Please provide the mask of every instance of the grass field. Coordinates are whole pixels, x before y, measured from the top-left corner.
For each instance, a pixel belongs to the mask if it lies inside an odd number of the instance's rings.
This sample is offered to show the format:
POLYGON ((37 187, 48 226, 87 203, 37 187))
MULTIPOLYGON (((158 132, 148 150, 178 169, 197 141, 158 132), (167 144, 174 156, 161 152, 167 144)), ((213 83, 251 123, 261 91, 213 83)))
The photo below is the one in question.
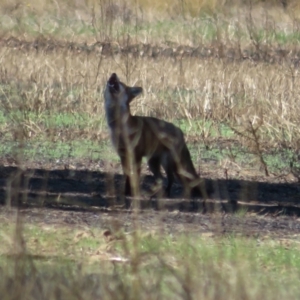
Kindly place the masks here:
MULTIPOLYGON (((18 145, 20 138, 25 148, 30 148, 31 156, 40 153, 46 157, 61 155, 67 157, 89 156, 93 159, 98 159, 97 144, 108 138, 104 116, 102 95, 105 82, 112 70, 118 73, 124 82, 144 86, 144 95, 133 103, 132 108, 134 113, 159 117, 180 124, 192 146, 201 144, 205 145, 209 156, 216 152, 224 154, 224 159, 235 160, 235 155, 226 156, 226 151, 219 151, 224 141, 231 140, 225 145, 231 154, 248 152, 258 158, 257 167, 262 162, 276 174, 288 173, 291 164, 298 168, 297 158, 299 134, 298 117, 298 96, 297 19, 279 6, 255 6, 251 8, 236 5, 224 13, 202 13, 197 17, 179 16, 174 20, 166 15, 152 18, 158 11, 148 9, 145 15, 131 8, 137 20, 130 18, 128 22, 123 19, 126 9, 121 10, 122 2, 114 5, 108 1, 91 4, 96 10, 98 18, 94 18, 92 11, 75 6, 76 17, 66 14, 63 18, 59 16, 68 4, 63 2, 60 14, 55 7, 50 6, 42 15, 37 15, 38 7, 33 10, 34 4, 14 8, 10 14, 3 10, 4 16, 12 20, 5 25, 19 23, 18 27, 2 27, 3 33, 1 52, 1 130, 4 141, 1 151, 5 155, 18 145), (58 150, 53 150, 46 145, 49 140, 58 150), (237 8, 243 12, 238 20, 236 13, 237 8), (110 14, 104 14, 104 10, 112 13, 111 19, 106 20, 110 14), (51 26, 46 23, 53 19, 57 22, 51 26), (91 29, 77 29, 79 25, 91 29), (48 31, 44 27, 53 29, 48 31)), ((202 151, 200 155, 208 155, 202 151)))
POLYGON ((299 279, 299 237, 274 239, 268 235, 255 238, 231 235, 218 236, 210 232, 204 233, 170 233, 159 230, 143 231, 137 230, 125 232, 120 228, 113 227, 109 228, 36 224, 31 222, 22 228, 22 236, 16 236, 16 228, 9 222, 2 220, 0 232, 1 248, 1 279, 0 290, 6 299, 66 299, 76 299, 80 298, 91 299, 162 299, 228 299, 255 299, 263 297, 267 299, 294 299, 299 297, 298 283, 299 279))
MULTIPOLYGON (((158 117, 174 123, 183 130, 197 170, 203 170, 205 176, 225 180, 265 182, 272 191, 274 181, 292 185, 299 181, 300 95, 299 80, 299 1, 218 1, 190 0, 178 1, 144 0, 128 1, 92 0, 34 1, 0 1, 0 158, 2 166, 0 177, 0 202, 12 203, 21 189, 24 203, 37 189, 41 198, 50 193, 57 204, 61 198, 72 198, 77 190, 72 185, 82 188, 81 193, 96 198, 88 186, 95 185, 93 172, 120 173, 119 160, 110 143, 104 112, 103 90, 110 74, 115 71, 126 84, 143 86, 144 93, 131 104, 132 113, 158 117), (14 176, 6 170, 15 166, 19 171, 14 176), (28 180, 23 181, 26 170, 30 173, 28 180), (51 190, 54 179, 59 188, 51 190), (39 182, 39 174, 49 174, 39 182), (30 181, 36 171, 35 181, 30 181)), ((120 211, 109 207, 102 210, 81 211, 95 221, 78 221, 77 205, 43 211, 44 200, 36 198, 38 208, 20 213, 18 209, 2 206, 0 214, 0 293, 3 299, 293 299, 299 298, 299 220, 293 215, 288 220, 274 216, 254 216, 255 233, 244 230, 236 231, 243 220, 251 217, 247 210, 238 211, 230 217, 220 213, 210 216, 218 225, 211 226, 201 213, 190 214, 176 211, 153 212, 151 218, 143 211, 139 217, 129 210, 120 211), (227 231, 223 227, 227 219, 234 220, 227 231), (268 227, 273 218, 279 225, 268 227)), ((119 190, 108 190, 113 179, 107 177, 107 190, 101 189, 101 201, 119 190)), ((297 208, 298 193, 292 194, 288 189, 279 195, 289 195, 282 202, 291 200, 297 208)), ((248 199, 256 201, 262 192, 252 190, 248 199)), ((279 192, 274 186, 274 195, 279 192)))

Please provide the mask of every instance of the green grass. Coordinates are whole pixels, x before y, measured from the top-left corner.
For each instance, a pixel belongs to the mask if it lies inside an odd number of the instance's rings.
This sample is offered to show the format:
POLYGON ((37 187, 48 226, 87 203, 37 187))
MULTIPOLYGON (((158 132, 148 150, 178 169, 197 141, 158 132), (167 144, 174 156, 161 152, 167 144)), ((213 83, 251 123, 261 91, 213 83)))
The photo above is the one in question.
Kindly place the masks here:
POLYGON ((109 161, 112 160, 116 162, 117 158, 116 154, 112 153, 112 146, 110 145, 110 141, 101 141, 103 142, 92 141, 88 139, 78 139, 78 140, 63 142, 65 141, 57 141, 54 143, 48 140, 34 141, 27 141, 21 145, 17 142, 13 142, 7 141, 0 145, 0 156, 15 156, 20 155, 23 159, 32 161, 36 160, 46 161, 48 160, 81 159, 101 160, 100 159, 109 161))
POLYGON ((6 295, 6 299, 13 299, 14 293, 7 294, 3 284, 11 278, 16 286, 25 293, 30 291, 32 299, 40 299, 41 293, 48 287, 51 296, 56 288, 64 295, 68 295, 72 299, 88 292, 92 294, 97 292, 97 285, 102 291, 102 298, 111 299, 120 296, 127 298, 152 299, 156 298, 173 299, 191 298, 212 299, 228 298, 233 299, 283 299, 296 299, 300 296, 298 286, 300 274, 299 240, 278 240, 266 237, 259 239, 232 236, 217 236, 193 234, 161 234, 157 232, 143 232, 139 231, 128 233, 121 231, 108 235, 112 239, 108 240, 103 236, 103 229, 96 228, 80 229, 68 227, 25 225, 22 233, 26 241, 26 247, 23 251, 23 256, 15 260, 8 258, 7 254, 12 254, 14 250, 14 225, 3 222, 0 229, 0 268, 2 275, 1 295, 6 295), (76 289, 84 282, 90 283, 84 288, 76 289), (34 283, 39 275, 40 289, 34 283), (24 285, 19 284, 22 279, 27 278, 24 285), (121 262, 113 262, 117 257, 121 262))

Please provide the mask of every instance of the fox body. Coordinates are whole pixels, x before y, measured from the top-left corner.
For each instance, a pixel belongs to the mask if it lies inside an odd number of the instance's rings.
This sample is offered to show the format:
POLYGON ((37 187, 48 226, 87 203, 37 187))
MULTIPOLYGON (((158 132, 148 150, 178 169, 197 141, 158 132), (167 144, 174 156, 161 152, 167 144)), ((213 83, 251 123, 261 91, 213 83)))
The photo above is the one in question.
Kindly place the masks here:
POLYGON ((146 157, 149 168, 157 180, 163 178, 161 171, 161 166, 165 171, 167 176, 168 182, 166 189, 166 193, 169 198, 172 185, 176 177, 184 186, 186 195, 191 194, 191 191, 197 189, 202 195, 206 193, 200 185, 200 181, 193 165, 189 151, 185 142, 182 130, 171 123, 156 118, 143 116, 133 116, 130 112, 130 102, 137 96, 142 93, 142 87, 130 87, 120 81, 117 75, 114 72, 109 79, 104 93, 106 117, 111 136, 112 142, 120 158, 125 178, 125 195, 133 195, 138 189, 141 163, 143 157, 146 157))

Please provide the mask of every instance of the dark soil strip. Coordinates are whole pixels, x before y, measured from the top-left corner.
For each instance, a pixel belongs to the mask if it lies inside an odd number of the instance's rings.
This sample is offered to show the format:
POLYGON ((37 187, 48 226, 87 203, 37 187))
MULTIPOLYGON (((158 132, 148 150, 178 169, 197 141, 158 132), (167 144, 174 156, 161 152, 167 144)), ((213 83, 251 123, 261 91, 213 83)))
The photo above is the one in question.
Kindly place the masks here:
POLYGON ((287 49, 275 47, 263 47, 259 48, 249 47, 245 49, 241 49, 238 47, 229 47, 225 44, 213 45, 200 45, 196 47, 181 45, 170 47, 162 45, 155 45, 142 43, 136 44, 122 44, 114 42, 97 42, 89 44, 58 40, 53 38, 47 38, 41 37, 31 40, 25 40, 14 37, 0 38, 0 47, 9 47, 16 50, 27 51, 47 52, 68 51, 77 53, 96 54, 101 54, 102 56, 127 55, 129 54, 135 57, 160 58, 158 57, 179 59, 186 58, 208 59, 213 58, 224 59, 230 61, 241 61, 248 60, 256 62, 279 63, 288 62, 298 67, 300 60, 300 51, 296 49, 287 49))
POLYGON ((20 205, 24 207, 47 207, 58 208, 63 210, 86 211, 109 209, 130 209, 136 206, 143 210, 150 210, 197 212, 211 213, 215 212, 230 213, 239 211, 252 212, 260 214, 300 216, 300 186, 296 183, 279 183, 259 182, 235 179, 227 180, 219 180, 205 179, 206 184, 214 186, 214 192, 206 202, 201 199, 182 199, 182 188, 179 184, 175 185, 172 191, 172 199, 152 197, 150 192, 154 182, 152 176, 145 176, 142 185, 141 198, 136 200, 122 196, 123 176, 106 172, 83 170, 28 168, 22 170, 13 166, 0 166, 0 203, 5 204, 20 205))

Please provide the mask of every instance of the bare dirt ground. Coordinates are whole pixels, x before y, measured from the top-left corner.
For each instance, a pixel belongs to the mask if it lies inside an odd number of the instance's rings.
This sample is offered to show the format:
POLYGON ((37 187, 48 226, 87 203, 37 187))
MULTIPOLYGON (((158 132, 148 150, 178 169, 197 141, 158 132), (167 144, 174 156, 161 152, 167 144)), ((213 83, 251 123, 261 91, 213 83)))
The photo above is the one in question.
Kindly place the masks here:
MULTIPOLYGON (((19 205, 22 216, 26 222, 44 225, 70 226, 83 227, 95 226, 101 228, 121 227, 131 231, 137 223, 141 229, 158 230, 171 233, 180 232, 192 232, 206 234, 239 234, 255 236, 293 237, 300 233, 299 183, 289 182, 281 178, 270 178, 240 175, 240 179, 223 179, 214 167, 204 167, 202 174, 207 183, 214 186, 215 192, 208 201, 209 211, 204 214, 202 210, 202 200, 199 200, 198 211, 191 207, 189 200, 181 198, 181 185, 176 185, 173 190, 172 199, 162 199, 158 201, 150 197, 148 192, 153 183, 153 178, 144 170, 144 176, 142 186, 142 198, 137 200, 141 208, 137 215, 132 208, 132 199, 121 199, 122 176, 118 165, 115 171, 108 170, 105 164, 83 161, 72 164, 61 164, 45 162, 35 163, 28 163, 20 169, 3 161, 0 168, 0 203, 5 204, 10 199, 11 204, 15 207, 19 205)), ((0 219, 13 219, 16 210, 4 205, 0 207, 0 219)))

